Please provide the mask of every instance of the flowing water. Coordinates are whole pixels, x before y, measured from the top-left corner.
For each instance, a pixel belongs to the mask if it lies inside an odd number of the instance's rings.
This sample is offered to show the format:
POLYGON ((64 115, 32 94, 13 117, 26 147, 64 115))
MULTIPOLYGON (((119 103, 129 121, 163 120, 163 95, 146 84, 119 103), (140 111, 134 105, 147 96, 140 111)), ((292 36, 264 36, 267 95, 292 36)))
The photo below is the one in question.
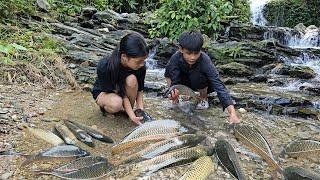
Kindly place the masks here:
POLYGON ((250 5, 251 15, 252 13, 251 21, 254 25, 258 25, 263 26, 267 24, 267 21, 263 15, 263 10, 264 6, 268 3, 269 0, 250 0, 250 5))

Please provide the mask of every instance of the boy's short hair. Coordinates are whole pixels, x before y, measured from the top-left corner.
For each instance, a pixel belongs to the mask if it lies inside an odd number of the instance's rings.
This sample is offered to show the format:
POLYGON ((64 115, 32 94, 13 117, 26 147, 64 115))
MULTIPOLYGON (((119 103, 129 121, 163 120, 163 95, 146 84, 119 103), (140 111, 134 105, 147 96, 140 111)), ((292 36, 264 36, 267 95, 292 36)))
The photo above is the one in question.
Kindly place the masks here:
POLYGON ((195 52, 199 52, 201 49, 203 45, 203 41, 204 41, 202 34, 198 31, 184 31, 180 36, 178 41, 181 48, 184 48, 190 51, 195 52))

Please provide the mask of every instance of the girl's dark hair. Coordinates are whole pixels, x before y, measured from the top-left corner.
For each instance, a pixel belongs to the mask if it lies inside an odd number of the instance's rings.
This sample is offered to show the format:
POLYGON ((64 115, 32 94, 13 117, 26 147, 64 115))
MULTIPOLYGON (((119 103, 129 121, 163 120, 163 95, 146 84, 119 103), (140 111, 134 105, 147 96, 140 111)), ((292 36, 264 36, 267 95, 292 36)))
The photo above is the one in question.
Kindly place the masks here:
POLYGON ((142 35, 138 33, 134 32, 136 33, 130 33, 126 35, 123 37, 118 45, 111 55, 110 60, 109 58, 107 69, 108 67, 109 72, 111 72, 110 77, 113 84, 122 86, 120 85, 118 81, 119 73, 119 69, 121 61, 121 54, 126 54, 129 58, 133 58, 142 57, 148 55, 149 51, 149 49, 142 35))
POLYGON ((202 34, 198 31, 184 31, 180 36, 178 41, 181 48, 184 48, 190 51, 195 52, 199 52, 201 49, 202 48, 204 39, 203 40, 202 34))

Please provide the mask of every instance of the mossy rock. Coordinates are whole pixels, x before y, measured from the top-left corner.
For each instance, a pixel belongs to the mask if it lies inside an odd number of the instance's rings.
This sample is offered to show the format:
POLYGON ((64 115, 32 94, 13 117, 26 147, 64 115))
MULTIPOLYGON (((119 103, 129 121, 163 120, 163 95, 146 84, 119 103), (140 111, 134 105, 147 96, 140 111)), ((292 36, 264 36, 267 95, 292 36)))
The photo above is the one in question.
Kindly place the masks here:
POLYGON ((291 77, 305 79, 310 79, 315 77, 316 75, 316 74, 313 69, 309 68, 311 67, 299 66, 294 66, 284 65, 280 65, 277 67, 276 74, 285 75, 289 75, 291 77))
POLYGON ((250 76, 254 74, 253 70, 248 66, 235 62, 232 62, 227 64, 218 66, 218 67, 223 73, 223 74, 231 76, 242 77, 250 76))

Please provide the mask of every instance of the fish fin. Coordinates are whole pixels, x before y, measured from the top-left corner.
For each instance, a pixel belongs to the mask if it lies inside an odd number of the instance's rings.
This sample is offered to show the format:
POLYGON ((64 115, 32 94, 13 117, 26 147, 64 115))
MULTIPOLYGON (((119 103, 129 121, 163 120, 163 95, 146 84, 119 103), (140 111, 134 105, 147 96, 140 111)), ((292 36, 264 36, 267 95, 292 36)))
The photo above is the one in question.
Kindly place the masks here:
POLYGON ((37 156, 33 155, 24 156, 26 157, 26 160, 23 161, 20 166, 21 167, 27 166, 27 165, 32 163, 37 160, 37 156))
POLYGON ((165 152, 171 148, 176 144, 172 143, 170 144, 168 144, 158 148, 155 150, 149 153, 142 156, 142 158, 149 159, 161 154, 165 152))
POLYGON ((153 166, 147 167, 147 169, 143 172, 147 175, 149 175, 159 170, 160 169, 172 164, 182 160, 185 158, 171 158, 171 159, 166 161, 153 166))

